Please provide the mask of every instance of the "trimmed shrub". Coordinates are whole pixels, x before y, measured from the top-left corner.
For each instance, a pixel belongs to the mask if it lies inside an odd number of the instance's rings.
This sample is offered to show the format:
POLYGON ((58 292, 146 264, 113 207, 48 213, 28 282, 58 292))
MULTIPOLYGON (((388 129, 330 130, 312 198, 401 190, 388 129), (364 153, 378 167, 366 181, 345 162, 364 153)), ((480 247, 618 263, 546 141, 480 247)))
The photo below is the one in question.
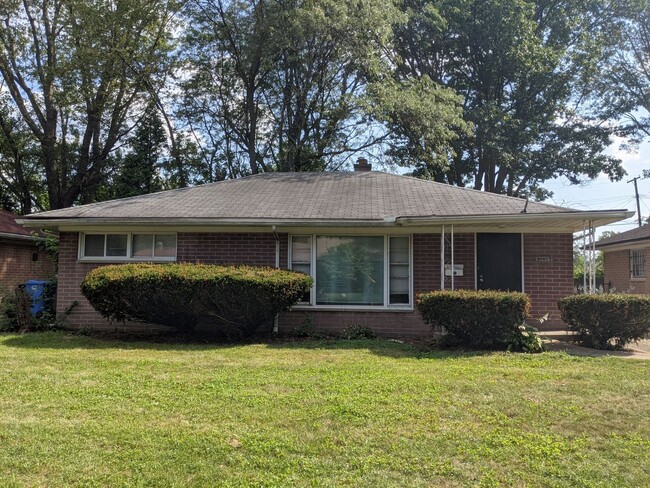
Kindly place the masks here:
POLYGON ((583 295, 567 296, 558 302, 562 320, 568 324, 570 330, 575 332, 577 341, 582 345, 601 349, 622 348, 631 342, 635 342, 641 339, 650 332, 650 296, 640 295, 614 294, 583 295))
POLYGON ((92 270, 84 279, 81 286, 82 292, 96 310, 108 319, 120 321, 127 319, 160 324, 190 331, 197 326, 206 326, 229 337, 241 337, 249 335, 265 326, 271 331, 273 317, 299 301, 312 286, 312 279, 305 274, 272 268, 248 266, 218 266, 195 264, 154 264, 147 263, 103 266, 92 270))
POLYGON ((445 330, 451 336, 445 341, 466 347, 491 349, 500 348, 517 347, 523 333, 528 334, 533 331, 521 328, 530 311, 530 300, 525 293, 511 292, 460 290, 449 291, 442 290, 419 294, 417 298, 417 307, 425 322, 436 330, 445 330))

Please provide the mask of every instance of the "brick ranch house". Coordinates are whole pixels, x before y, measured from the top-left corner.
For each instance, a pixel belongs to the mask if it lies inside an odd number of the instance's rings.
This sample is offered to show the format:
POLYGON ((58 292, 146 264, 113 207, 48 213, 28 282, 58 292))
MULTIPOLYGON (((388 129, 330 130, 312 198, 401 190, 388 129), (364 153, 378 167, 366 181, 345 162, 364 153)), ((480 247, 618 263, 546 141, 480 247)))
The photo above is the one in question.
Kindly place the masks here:
POLYGON ((309 317, 317 328, 337 331, 351 324, 368 325, 384 336, 419 336, 429 332, 414 306, 416 293, 443 288, 523 290, 531 296, 535 317, 549 312, 552 324, 560 324, 556 300, 573 292, 572 257, 573 232, 583 229, 585 222, 604 225, 630 216, 625 210, 599 211, 580 211, 371 170, 366 160, 359 160, 353 172, 319 173, 269 173, 192 187, 30 215, 23 219, 24 226, 56 228, 60 233, 58 309, 60 313, 76 300, 79 304, 67 320, 77 327, 116 327, 98 315, 80 293, 80 283, 89 270, 107 263, 176 261, 215 264, 251 264, 293 269, 311 274, 316 281, 306 300, 280 316, 277 322, 280 332, 291 331, 309 317))
POLYGON ((18 285, 32 279, 48 279, 54 275, 54 264, 46 252, 38 247, 30 231, 19 225, 16 221, 20 216, 5 210, 0 210, 0 288, 7 290, 13 289, 18 285))
POLYGON ((650 254, 650 224, 640 227, 599 240, 595 244, 596 249, 604 253, 604 278, 605 290, 615 290, 621 292, 628 292, 644 294, 650 293, 650 285, 646 280, 646 266, 647 258, 650 254))

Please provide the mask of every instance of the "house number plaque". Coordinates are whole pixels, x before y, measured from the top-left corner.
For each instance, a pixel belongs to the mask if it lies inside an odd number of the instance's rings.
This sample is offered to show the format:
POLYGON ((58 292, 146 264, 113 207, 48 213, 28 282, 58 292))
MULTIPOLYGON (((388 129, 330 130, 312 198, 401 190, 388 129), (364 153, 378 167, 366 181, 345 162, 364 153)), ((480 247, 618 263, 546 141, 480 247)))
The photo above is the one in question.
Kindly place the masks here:
POLYGON ((552 262, 552 257, 550 256, 537 256, 536 259, 537 262, 544 263, 548 263, 552 262))

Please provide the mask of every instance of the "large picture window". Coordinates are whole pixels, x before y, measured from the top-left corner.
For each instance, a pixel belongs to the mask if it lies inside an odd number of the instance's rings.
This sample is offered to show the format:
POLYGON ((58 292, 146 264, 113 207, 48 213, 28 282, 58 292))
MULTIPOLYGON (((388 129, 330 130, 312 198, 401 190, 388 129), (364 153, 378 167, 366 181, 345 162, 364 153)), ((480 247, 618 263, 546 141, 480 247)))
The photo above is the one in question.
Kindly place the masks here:
POLYGON ((303 298, 302 305, 357 307, 378 307, 393 306, 402 307, 411 305, 411 253, 409 236, 315 236, 292 236, 290 243, 290 269, 311 274, 315 279, 313 292, 303 298))
POLYGON ((80 258, 91 260, 127 260, 153 261, 157 260, 166 261, 175 260, 176 254, 176 234, 112 233, 101 234, 91 233, 80 234, 80 258))
POLYGON ((384 305, 384 238, 375 236, 371 237, 344 237, 318 236, 316 240, 316 305, 384 305))

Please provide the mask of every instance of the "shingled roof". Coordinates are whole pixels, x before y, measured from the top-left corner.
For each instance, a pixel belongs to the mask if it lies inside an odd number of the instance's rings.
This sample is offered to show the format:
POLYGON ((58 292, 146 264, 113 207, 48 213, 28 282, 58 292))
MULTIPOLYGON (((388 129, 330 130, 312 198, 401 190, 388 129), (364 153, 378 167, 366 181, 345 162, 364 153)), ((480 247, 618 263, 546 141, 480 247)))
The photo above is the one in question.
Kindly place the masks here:
POLYGON ((0 209, 0 236, 5 238, 20 239, 32 239, 32 232, 16 222, 16 218, 21 218, 20 216, 12 212, 0 209))
POLYGON ((640 227, 605 238, 600 240, 595 243, 597 249, 605 248, 611 246, 646 240, 650 240, 650 225, 647 224, 640 227))
POLYGON ((275 221, 289 222, 328 221, 333 223, 356 222, 382 222, 406 219, 483 216, 548 215, 576 214, 580 211, 532 201, 527 204, 523 199, 457 187, 420 179, 381 172, 331 172, 327 173, 267 173, 209 184, 34 214, 24 218, 28 225, 30 220, 119 221, 197 221, 226 223, 236 221, 264 222, 275 221))

